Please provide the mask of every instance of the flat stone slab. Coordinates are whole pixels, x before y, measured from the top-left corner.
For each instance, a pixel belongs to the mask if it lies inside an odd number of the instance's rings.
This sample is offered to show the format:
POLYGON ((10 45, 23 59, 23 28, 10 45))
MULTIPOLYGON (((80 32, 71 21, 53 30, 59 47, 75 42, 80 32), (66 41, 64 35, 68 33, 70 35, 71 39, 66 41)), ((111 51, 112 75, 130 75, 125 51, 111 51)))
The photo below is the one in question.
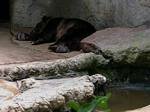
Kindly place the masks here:
POLYGON ((117 27, 119 28, 109 28, 99 31, 88 37, 83 40, 82 41, 82 48, 84 52, 94 52, 102 54, 105 57, 109 59, 113 62, 123 64, 128 64, 136 66, 146 66, 150 67, 150 29, 140 28, 121 28, 117 27))
POLYGON ((33 78, 25 79, 17 82, 17 84, 14 82, 3 81, 3 84, 1 81, 0 84, 0 96, 3 96, 3 97, 0 97, 0 111, 3 112, 13 112, 15 111, 20 112, 24 112, 28 111, 33 112, 38 112, 51 110, 52 111, 64 107, 68 100, 74 100, 78 101, 85 100, 93 96, 94 92, 96 86, 94 85, 97 81, 98 83, 98 84, 102 85, 106 82, 106 78, 100 74, 96 74, 92 76, 88 76, 86 75, 81 77, 73 78, 54 79, 50 80, 36 80, 33 78), (3 93, 7 93, 4 97, 3 94, 3 93), (1 90, 2 87, 3 90, 1 90), (12 95, 9 94, 11 93, 12 95))

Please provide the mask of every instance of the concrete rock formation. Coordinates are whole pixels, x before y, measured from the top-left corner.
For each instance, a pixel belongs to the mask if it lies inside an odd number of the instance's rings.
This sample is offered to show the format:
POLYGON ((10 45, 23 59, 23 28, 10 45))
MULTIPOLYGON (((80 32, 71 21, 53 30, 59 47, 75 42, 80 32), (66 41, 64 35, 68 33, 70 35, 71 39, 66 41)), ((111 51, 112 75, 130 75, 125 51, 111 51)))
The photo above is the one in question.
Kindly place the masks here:
POLYGON ((51 60, 43 61, 39 61, 24 63, 18 64, 0 65, 0 76, 1 78, 13 81, 14 80, 23 79, 29 77, 38 77, 39 75, 42 77, 53 77, 57 78, 57 75, 60 74, 59 78, 60 77, 63 77, 67 72, 72 71, 86 70, 90 67, 93 66, 93 62, 96 65, 102 66, 107 64, 109 61, 102 56, 101 55, 97 55, 93 53, 85 53, 83 54, 82 54, 75 56, 71 58, 65 59, 51 60))
MULTIPOLYGON (((89 76, 85 76, 74 78, 55 79, 49 80, 36 80, 32 78, 26 79, 17 82, 22 86, 19 87, 22 87, 17 89, 22 91, 13 97, 8 98, 10 99, 5 99, 5 97, 4 96, 0 98, 0 111, 3 112, 13 112, 15 111, 20 112, 24 112, 28 111, 33 112, 44 112, 48 111, 51 112, 54 110, 59 109, 64 107, 67 102, 67 101, 71 100, 82 101, 80 100, 85 100, 93 96, 95 87, 93 83, 95 83, 95 81, 102 85, 103 84, 106 82, 106 78, 103 76, 99 74, 95 74, 97 75, 89 76)), ((7 88, 5 91, 0 89, 0 94, 5 93, 10 91, 7 88)), ((13 85, 12 83, 11 87, 13 85)), ((1 85, 0 87, 1 89, 1 85)))
POLYGON ((12 8, 11 13, 12 17, 12 22, 21 26, 28 27, 34 26, 38 21, 40 21, 41 17, 46 14, 50 16, 59 17, 57 16, 68 17, 76 17, 81 18, 87 20, 96 26, 97 29, 100 29, 105 26, 105 27, 114 26, 127 26, 131 27, 138 26, 150 20, 150 2, 147 0, 81 0, 62 0, 64 1, 58 0, 47 0, 43 1, 39 0, 12 0, 11 7, 12 8))
POLYGON ((137 67, 150 67, 150 44, 150 29, 136 28, 109 28, 104 30, 98 31, 92 35, 82 40, 82 45, 83 51, 88 52, 92 51, 103 55, 105 58, 110 60, 112 64, 113 63, 117 63, 119 67, 119 65, 131 65, 137 67))

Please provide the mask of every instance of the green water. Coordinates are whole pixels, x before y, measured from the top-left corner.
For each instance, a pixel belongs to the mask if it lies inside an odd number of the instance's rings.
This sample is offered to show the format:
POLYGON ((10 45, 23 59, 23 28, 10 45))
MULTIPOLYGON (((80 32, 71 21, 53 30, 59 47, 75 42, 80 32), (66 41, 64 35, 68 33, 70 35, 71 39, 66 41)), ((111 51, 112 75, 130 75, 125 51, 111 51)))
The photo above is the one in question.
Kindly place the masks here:
POLYGON ((111 89, 110 91, 112 94, 112 96, 109 102, 109 105, 111 109, 111 112, 123 112, 127 110, 130 110, 135 109, 149 105, 150 105, 150 90, 134 89, 111 89))

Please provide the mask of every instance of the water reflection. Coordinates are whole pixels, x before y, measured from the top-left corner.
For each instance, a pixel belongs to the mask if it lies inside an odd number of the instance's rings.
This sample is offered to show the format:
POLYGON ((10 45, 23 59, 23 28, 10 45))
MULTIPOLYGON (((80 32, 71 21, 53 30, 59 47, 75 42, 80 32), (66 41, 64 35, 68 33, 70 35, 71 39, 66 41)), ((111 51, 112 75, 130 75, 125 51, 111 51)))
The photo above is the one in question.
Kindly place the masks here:
POLYGON ((112 93, 112 96, 109 103, 110 107, 112 111, 110 112, 122 112, 126 110, 130 110, 139 108, 145 106, 150 105, 150 90, 141 90, 135 89, 137 90, 125 89, 110 89, 112 90, 108 90, 112 93))

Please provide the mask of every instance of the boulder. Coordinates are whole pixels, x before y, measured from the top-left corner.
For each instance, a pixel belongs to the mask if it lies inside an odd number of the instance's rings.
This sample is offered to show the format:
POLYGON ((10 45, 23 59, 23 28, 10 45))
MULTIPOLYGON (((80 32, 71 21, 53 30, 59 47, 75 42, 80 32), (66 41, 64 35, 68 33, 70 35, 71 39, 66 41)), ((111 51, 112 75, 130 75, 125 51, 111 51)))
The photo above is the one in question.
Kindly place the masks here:
POLYGON ((84 101, 89 98, 93 96, 95 91, 96 85, 104 85, 105 82, 106 84, 106 78, 100 74, 96 74, 91 76, 86 75, 81 77, 71 78, 54 79, 48 80, 35 80, 34 78, 30 78, 22 80, 17 82, 17 86, 14 81, 10 83, 12 84, 8 84, 11 82, 0 83, 0 96, 3 93, 9 92, 13 94, 12 87, 17 88, 18 86, 18 90, 15 91, 19 91, 15 93, 13 97, 8 94, 7 98, 6 96, 0 97, 0 107, 0 112, 46 112, 53 112, 53 110, 56 110, 64 107, 69 100, 84 101), (1 90, 1 88, 5 89, 6 90, 1 90), (5 87, 3 86, 5 83, 5 87))
POLYGON ((128 65, 144 67, 150 67, 150 29, 147 29, 143 27, 135 28, 122 28, 116 27, 118 28, 109 28, 99 31, 98 31, 92 35, 86 38, 81 41, 81 45, 84 52, 94 52, 100 54, 102 54, 105 58, 110 60, 111 63, 116 63, 119 65, 128 65))

